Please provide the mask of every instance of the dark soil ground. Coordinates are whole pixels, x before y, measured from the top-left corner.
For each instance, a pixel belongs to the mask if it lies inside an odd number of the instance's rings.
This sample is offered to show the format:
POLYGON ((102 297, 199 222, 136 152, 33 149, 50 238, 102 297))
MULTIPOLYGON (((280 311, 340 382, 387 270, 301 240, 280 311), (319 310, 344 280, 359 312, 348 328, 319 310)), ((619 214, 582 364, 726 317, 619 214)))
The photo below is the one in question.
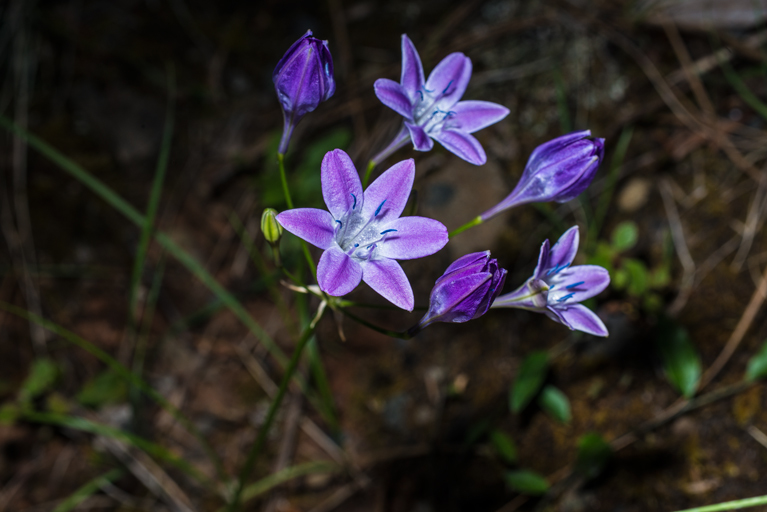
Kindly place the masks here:
MULTIPOLYGON (((767 239, 764 235, 767 144, 767 56, 759 1, 703 8, 695 1, 661 12, 633 2, 329 0, 322 2, 163 0, 10 0, 0 6, 0 112, 81 166, 141 212, 146 212, 165 125, 169 74, 174 77, 174 131, 156 226, 204 266, 288 355, 318 302, 284 288, 258 227, 263 207, 284 209, 275 156, 283 119, 270 78, 282 53, 308 28, 331 44, 338 87, 335 95, 299 124, 286 159, 297 205, 320 207, 319 160, 337 146, 349 152, 359 168, 395 134, 400 120, 372 93, 375 79, 400 77, 400 34, 409 34, 429 71, 448 53, 462 51, 473 60, 474 75, 464 98, 500 102, 512 111, 505 120, 478 133, 489 162, 476 168, 438 146, 428 154, 402 149, 377 169, 415 157, 419 212, 454 229, 500 200, 512 189, 534 147, 566 131, 587 129, 606 140, 607 156, 593 184, 579 199, 563 205, 523 206, 459 236, 437 255, 404 263, 419 306, 426 307, 431 286, 450 262, 468 252, 488 249, 508 271, 508 291, 530 276, 541 242, 578 223, 581 230, 580 260, 612 265, 613 284, 591 304, 612 332, 606 340, 577 334, 531 311, 495 310, 465 325, 437 324, 407 342, 384 336, 336 313, 321 318, 314 347, 325 368, 334 411, 322 414, 316 375, 307 394, 292 388, 249 482, 292 466, 301 472, 247 500, 244 510, 421 512, 526 510, 597 511, 674 510, 767 494, 767 400, 763 384, 740 385, 746 366, 767 338, 764 296, 767 239), (525 356, 548 350, 552 365, 546 380, 569 398, 571 421, 559 422, 534 402, 518 415, 509 412, 509 391, 525 356), (700 360, 705 382, 692 402, 682 402, 664 373, 663 344, 684 328, 700 360), (590 473, 575 464, 580 439, 589 432, 612 443, 612 456, 590 473), (542 497, 518 493, 506 475, 520 468, 537 472, 552 485, 542 497), (607 250, 614 229, 628 220, 638 228, 637 244, 621 252, 607 250), (498 451, 500 434, 516 445, 516 462, 498 451)), ((77 510, 217 511, 223 506, 269 407, 270 382, 279 382, 283 371, 255 336, 204 284, 158 244, 151 244, 139 287, 137 321, 131 322, 129 300, 140 229, 51 159, 5 130, 0 139, 2 230, 0 261, 0 511, 68 511, 66 498, 86 486, 77 510), (99 348, 130 369, 143 359, 145 380, 193 423, 221 461, 221 477, 196 438, 155 401, 142 397, 89 350, 73 345, 64 333, 43 329, 8 304, 51 321, 99 348), (168 460, 183 460, 216 483, 205 486, 168 460)), ((422 312, 353 308, 354 315, 399 332, 418 321, 422 312)), ((301 266, 296 239, 287 234, 282 244, 287 267, 301 266)), ((347 298, 383 306, 384 301, 363 284, 347 298)))

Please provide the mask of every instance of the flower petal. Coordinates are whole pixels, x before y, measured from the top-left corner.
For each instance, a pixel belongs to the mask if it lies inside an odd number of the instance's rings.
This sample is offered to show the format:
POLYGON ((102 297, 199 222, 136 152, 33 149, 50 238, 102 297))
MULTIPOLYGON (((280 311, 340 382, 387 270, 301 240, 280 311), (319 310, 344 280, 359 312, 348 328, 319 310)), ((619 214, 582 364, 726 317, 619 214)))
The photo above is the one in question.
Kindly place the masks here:
POLYGON ((546 161, 552 158, 552 156, 560 153, 563 149, 577 141, 591 136, 591 130, 583 130, 585 131, 574 132, 558 137, 538 146, 531 154, 528 162, 527 167, 537 168, 539 161, 546 161))
POLYGON ((277 215, 278 222, 288 231, 321 249, 328 249, 334 242, 334 219, 328 211, 311 208, 299 208, 285 211, 277 215))
POLYGON ((467 133, 472 133, 491 125, 505 118, 509 113, 509 109, 501 105, 495 103, 484 101, 469 100, 459 102, 453 106, 451 110, 456 114, 448 120, 451 128, 467 133))
POLYGON ((551 248, 548 259, 548 268, 562 267, 572 263, 576 256, 579 244, 579 233, 578 226, 573 226, 564 233, 551 248))
POLYGON ((342 296, 349 293, 355 289, 359 284, 363 274, 361 265, 336 246, 328 248, 322 255, 317 266, 317 278, 320 289, 333 296, 342 296))
POLYGON ((364 194, 364 201, 362 213, 363 218, 375 217, 381 225, 398 218, 404 209, 411 191, 415 174, 415 167, 413 159, 409 159, 397 163, 379 176, 367 189, 364 194))
POLYGON ((411 286, 404 272, 400 266, 396 261, 386 258, 368 260, 364 265, 362 278, 372 289, 397 306, 408 311, 412 311, 414 306, 414 298, 411 286))
POLYGON ((431 135, 447 149, 461 158, 470 163, 477 165, 483 165, 486 161, 486 154, 479 141, 470 134, 461 131, 447 129, 431 135))
POLYGON ((376 253, 382 257, 403 260, 414 259, 434 254, 445 246, 448 241, 448 233, 446 227, 438 221, 423 217, 411 216, 397 219, 386 225, 384 229, 395 229, 396 231, 388 234, 384 242, 380 244, 376 253))
POLYGON ((447 111, 458 102, 464 93, 470 79, 472 71, 472 65, 471 60, 462 53, 451 53, 446 57, 436 66, 427 79, 425 86, 426 90, 436 98, 435 108, 441 110, 447 111))
MULTIPOLYGON (((430 297, 430 306, 429 313, 433 316, 439 316, 438 321, 462 323, 478 317, 487 312, 487 299, 492 283, 492 274, 488 272, 479 272, 454 279, 442 286, 435 286, 430 297)), ((429 319, 430 323, 435 320, 429 319)))
POLYGON ((356 196, 357 207, 362 206, 358 203, 363 202, 363 192, 358 173, 350 157, 343 150, 337 149, 327 153, 323 159, 321 166, 321 180, 323 197, 328 208, 334 219, 339 219, 354 206, 356 196))
POLYGON ((402 60, 401 83, 405 93, 407 94, 412 104, 417 99, 417 91, 423 86, 425 81, 423 68, 420 57, 414 45, 407 35, 403 34, 401 43, 402 53, 402 60))
POLYGON ((406 122, 404 123, 410 134, 411 139, 414 145, 414 149, 418 151, 430 151, 433 147, 433 141, 426 133, 424 129, 420 126, 406 122))
POLYGON ((582 265, 568 268, 557 276, 557 283, 555 287, 549 291, 548 297, 549 303, 555 303, 559 300, 566 305, 583 301, 592 297, 602 292, 610 284, 610 277, 608 271, 601 267, 594 265, 582 265), (567 297, 563 301, 562 297, 567 297))
POLYGON ((483 267, 490 257, 490 250, 467 254, 457 259, 444 271, 443 276, 446 274, 471 266, 472 267, 479 266, 479 268, 483 267))
POLYGON ((560 307, 556 308, 557 316, 563 320, 563 324, 573 330, 578 330, 596 336, 607 337, 609 334, 606 327, 600 318, 592 311, 580 304, 574 304, 564 307, 560 307))
POLYGON ((543 243, 540 250, 537 264, 532 277, 534 279, 541 279, 545 276, 546 272, 549 268, 549 261, 550 243, 547 238, 543 243))
POLYGON ((412 103, 403 87, 399 84, 389 79, 382 78, 377 80, 374 84, 375 93, 381 102, 402 116, 407 119, 412 119, 412 114, 413 108, 412 103))

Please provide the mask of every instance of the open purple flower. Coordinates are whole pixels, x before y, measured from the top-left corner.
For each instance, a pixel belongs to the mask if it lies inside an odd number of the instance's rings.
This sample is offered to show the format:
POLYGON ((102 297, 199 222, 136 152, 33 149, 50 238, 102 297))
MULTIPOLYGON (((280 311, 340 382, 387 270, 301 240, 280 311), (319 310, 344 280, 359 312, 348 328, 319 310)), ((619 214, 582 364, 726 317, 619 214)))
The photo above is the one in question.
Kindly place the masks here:
POLYGON ((561 203, 573 199, 585 190, 592 181, 604 155, 604 139, 591 137, 591 132, 587 130, 561 136, 539 146, 534 150, 516 187, 504 200, 481 215, 483 221, 507 209, 527 203, 555 201, 561 203))
POLYGON ((328 47, 328 42, 312 37, 312 31, 308 30, 301 38, 292 45, 278 63, 273 73, 273 80, 283 112, 284 120, 284 130, 279 149, 280 155, 285 153, 295 125, 307 113, 315 110, 320 103, 330 98, 335 93, 335 83, 333 73, 333 62, 328 47))
POLYGON ((405 118, 405 126, 389 147, 372 160, 379 162, 411 139, 417 151, 430 151, 433 146, 433 139, 438 141, 447 149, 468 162, 477 165, 486 163, 486 155, 479 141, 470 134, 497 122, 507 116, 510 110, 500 105, 484 101, 459 101, 466 89, 472 73, 471 60, 462 53, 453 53, 444 58, 426 79, 418 52, 408 37, 402 34, 402 67, 400 84, 388 79, 378 79, 374 84, 376 96, 386 105, 405 118))
POLYGON ((323 250, 317 269, 317 278, 320 289, 333 296, 342 296, 351 292, 363 280, 377 292, 399 307, 412 311, 414 304, 413 292, 404 271, 395 260, 414 259, 434 254, 448 243, 447 228, 436 220, 414 216, 400 218, 411 191, 415 174, 415 167, 412 159, 399 162, 383 173, 363 192, 359 176, 349 156, 343 150, 337 149, 326 154, 321 165, 321 179, 323 196, 329 211, 310 208, 293 209, 278 214, 277 219, 286 230, 323 250))
POLYGON ((508 271, 499 267, 496 259, 490 259, 490 251, 484 251, 463 256, 451 264, 437 281, 431 293, 429 309, 416 328, 419 330, 435 322, 449 322, 462 323, 479 317, 486 313, 492 303, 501 291, 508 271))
POLYGON ((564 233, 551 248, 548 239, 542 245, 537 265, 532 277, 515 291, 498 297, 491 308, 508 307, 525 309, 545 313, 550 319, 563 324, 573 330, 579 330, 597 336, 607 336, 608 332, 604 324, 595 313, 579 303, 596 295, 606 288, 610 281, 609 273, 602 267, 592 265, 570 266, 577 252, 579 241, 578 227, 574 226, 564 233))

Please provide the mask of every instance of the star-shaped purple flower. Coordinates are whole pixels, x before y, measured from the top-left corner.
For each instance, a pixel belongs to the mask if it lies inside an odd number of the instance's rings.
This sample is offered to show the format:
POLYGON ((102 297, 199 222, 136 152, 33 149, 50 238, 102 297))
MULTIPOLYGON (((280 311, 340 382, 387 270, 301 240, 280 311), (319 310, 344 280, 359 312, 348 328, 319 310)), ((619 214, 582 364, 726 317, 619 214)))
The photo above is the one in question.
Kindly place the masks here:
POLYGON ((405 127, 393 144, 383 152, 387 155, 373 159, 379 161, 405 143, 408 133, 417 151, 430 151, 433 146, 433 139, 441 143, 445 148, 472 164, 479 165, 486 163, 486 155, 479 141, 470 134, 497 122, 507 116, 510 110, 500 105, 484 101, 459 101, 466 89, 472 73, 471 60, 462 53, 456 52, 447 56, 439 63, 426 80, 419 54, 408 37, 402 34, 402 67, 400 84, 388 79, 378 79, 374 85, 376 96, 386 105, 405 118, 405 127))
POLYGON ((317 278, 320 289, 333 296, 342 296, 351 292, 362 280, 385 298, 401 308, 412 311, 414 304, 412 288, 402 268, 395 260, 415 259, 436 253, 449 241, 446 227, 436 220, 414 216, 400 218, 409 197, 415 174, 415 167, 412 159, 399 162, 386 171, 363 192, 358 173, 349 156, 343 150, 337 149, 326 154, 321 165, 321 179, 323 196, 329 211, 310 208, 293 209, 278 214, 277 219, 286 230, 323 250, 317 269, 317 278))
POLYGON ((579 330, 597 336, 607 336, 608 332, 604 324, 598 316, 586 307, 579 303, 596 295, 605 289, 610 281, 609 273, 602 267, 592 265, 570 266, 576 255, 579 243, 578 227, 574 226, 564 233, 551 248, 548 239, 542 244, 537 265, 533 275, 518 289, 508 294, 497 297, 491 308, 508 307, 526 309, 544 313, 547 317, 568 327, 572 330, 579 330))

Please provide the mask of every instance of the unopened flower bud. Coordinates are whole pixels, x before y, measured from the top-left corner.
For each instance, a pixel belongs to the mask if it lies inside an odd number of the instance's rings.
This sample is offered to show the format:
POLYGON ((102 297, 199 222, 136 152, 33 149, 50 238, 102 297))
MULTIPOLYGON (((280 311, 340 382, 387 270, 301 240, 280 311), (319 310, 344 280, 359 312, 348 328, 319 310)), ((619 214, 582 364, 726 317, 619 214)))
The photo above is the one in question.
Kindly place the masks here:
POLYGON ((266 240, 271 244, 276 244, 280 239, 284 230, 277 220, 276 217, 278 213, 275 209, 268 208, 264 210, 261 219, 261 230, 266 240))

